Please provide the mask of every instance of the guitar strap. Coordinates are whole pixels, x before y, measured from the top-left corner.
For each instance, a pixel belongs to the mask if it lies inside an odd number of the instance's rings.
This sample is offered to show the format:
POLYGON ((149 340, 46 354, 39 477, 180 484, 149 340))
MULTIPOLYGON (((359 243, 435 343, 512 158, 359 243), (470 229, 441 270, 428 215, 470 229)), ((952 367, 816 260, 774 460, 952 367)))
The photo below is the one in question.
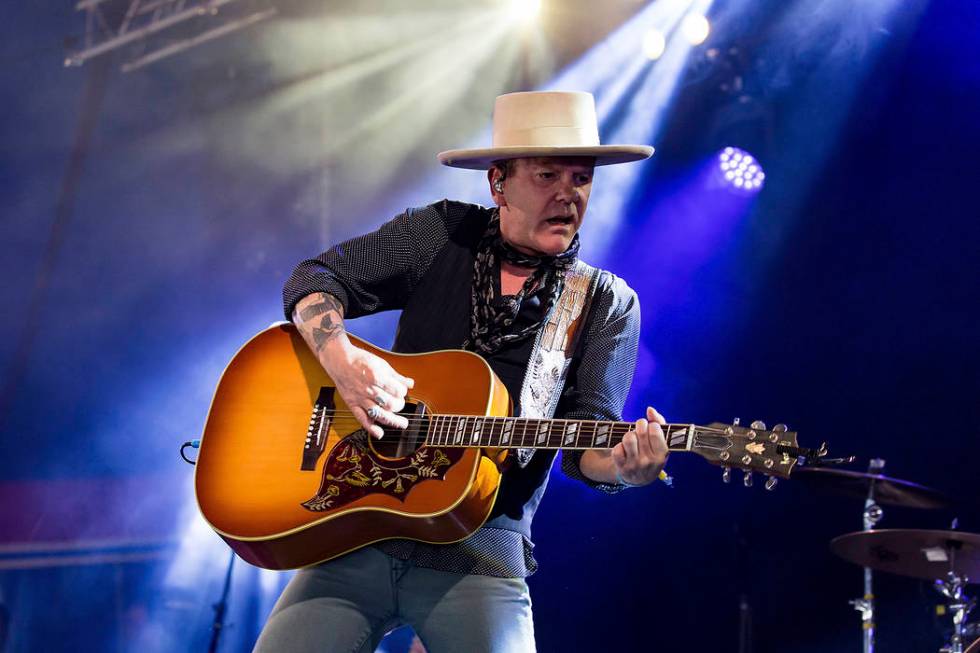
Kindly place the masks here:
MULTIPOLYGON (((521 417, 551 418, 557 406, 573 357, 576 353, 592 300, 598 284, 599 270, 577 259, 575 264, 566 271, 563 288, 546 322, 539 331, 533 346, 520 394, 521 417)), ((534 453, 534 449, 523 448, 515 450, 519 465, 523 467, 527 465, 534 453)))

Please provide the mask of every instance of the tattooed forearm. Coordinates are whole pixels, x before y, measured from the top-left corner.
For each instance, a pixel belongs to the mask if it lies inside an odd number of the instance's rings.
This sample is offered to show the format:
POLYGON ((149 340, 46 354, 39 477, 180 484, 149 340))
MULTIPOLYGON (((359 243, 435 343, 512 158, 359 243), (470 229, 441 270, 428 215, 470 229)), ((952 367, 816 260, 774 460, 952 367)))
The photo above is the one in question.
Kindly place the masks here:
POLYGON ((312 336, 318 353, 327 342, 344 332, 344 324, 337 311, 329 311, 321 320, 319 324, 312 331, 312 336))
POLYGON ((300 328, 308 333, 308 342, 312 341, 315 350, 318 354, 327 343, 345 331, 343 319, 343 305, 334 297, 325 293, 319 293, 310 297, 310 301, 301 307, 297 306, 294 312, 294 319, 300 328), (317 322, 316 318, 320 318, 317 322))
MULTIPOLYGON (((302 309, 299 313, 300 318, 304 321, 310 320, 331 310, 336 310, 336 299, 332 302, 324 300, 308 306, 302 309)), ((327 295, 327 299, 334 299, 328 295, 327 295)))

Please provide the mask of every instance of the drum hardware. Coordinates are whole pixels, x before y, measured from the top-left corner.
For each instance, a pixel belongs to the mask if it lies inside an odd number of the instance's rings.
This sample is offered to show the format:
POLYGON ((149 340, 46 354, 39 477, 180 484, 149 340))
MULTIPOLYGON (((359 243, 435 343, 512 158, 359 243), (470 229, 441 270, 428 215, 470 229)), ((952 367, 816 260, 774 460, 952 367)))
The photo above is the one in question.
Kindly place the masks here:
POLYGON ((966 635, 965 620, 970 611, 975 607, 976 599, 964 597, 963 591, 963 585, 969 582, 967 577, 960 576, 952 571, 948 571, 946 580, 937 580, 935 587, 947 600, 947 610, 953 614, 953 630, 949 644, 940 649, 940 653, 963 653, 964 639, 966 635))
POLYGON ((949 643, 940 649, 940 653, 964 653, 964 642, 969 635, 966 618, 975 605, 975 599, 967 597, 964 592, 965 585, 980 580, 980 535, 952 530, 948 531, 905 529, 888 529, 856 532, 835 538, 831 543, 831 550, 844 559, 864 567, 904 576, 933 580, 939 593, 946 598, 946 612, 952 615, 953 631, 949 643))
MULTIPOLYGON (((864 566, 863 571, 864 594, 861 598, 848 601, 861 615, 862 624, 863 642, 862 649, 863 653, 874 653, 875 618, 873 584, 873 572, 870 567, 864 566)), ((872 530, 884 516, 883 509, 875 502, 875 493, 876 481, 870 481, 868 485, 863 514, 863 528, 865 532, 872 530)), ((874 458, 869 461, 868 474, 876 474, 884 468, 885 459, 874 458)))
MULTIPOLYGON (((871 532, 884 516, 883 505, 923 509, 938 509, 950 507, 953 503, 946 495, 934 489, 911 482, 885 476, 881 473, 885 465, 885 459, 875 458, 870 460, 867 472, 816 467, 806 467, 799 469, 797 477, 820 489, 864 500, 864 507, 862 515, 862 532, 850 534, 856 535, 871 532)), ((875 601, 873 587, 875 565, 867 564, 851 559, 863 567, 864 591, 862 597, 848 601, 860 613, 862 626, 862 653, 873 653, 875 637, 875 601)))

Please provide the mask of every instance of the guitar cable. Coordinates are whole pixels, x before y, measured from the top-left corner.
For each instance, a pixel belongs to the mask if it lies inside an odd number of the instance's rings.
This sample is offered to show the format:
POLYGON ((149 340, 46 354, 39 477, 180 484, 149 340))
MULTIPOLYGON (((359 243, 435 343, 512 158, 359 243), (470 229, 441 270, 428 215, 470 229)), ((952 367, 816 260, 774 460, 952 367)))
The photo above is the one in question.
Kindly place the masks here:
POLYGON ((186 441, 181 445, 180 450, 180 455, 184 461, 192 465, 196 465, 196 460, 189 459, 185 452, 187 448, 191 448, 198 449, 200 445, 200 439, 195 439, 197 440, 186 441))

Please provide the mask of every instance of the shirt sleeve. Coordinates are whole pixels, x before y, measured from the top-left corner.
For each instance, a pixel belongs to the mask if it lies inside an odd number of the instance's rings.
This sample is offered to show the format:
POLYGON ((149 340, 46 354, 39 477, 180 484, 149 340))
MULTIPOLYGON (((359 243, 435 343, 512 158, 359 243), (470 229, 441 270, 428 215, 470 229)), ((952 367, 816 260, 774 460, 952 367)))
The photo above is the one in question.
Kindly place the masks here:
POLYGON ((450 221, 457 222, 467 211, 468 205, 443 201, 423 208, 409 209, 370 233, 342 242, 316 257, 299 262, 283 289, 284 312, 287 320, 291 320, 294 307, 304 297, 315 292, 325 292, 337 298, 344 307, 344 316, 352 318, 381 311, 401 309, 437 254, 447 244, 450 221))
MULTIPOLYGON (((560 412, 563 418, 620 421, 635 370, 640 332, 640 305, 635 292, 621 279, 609 273, 602 274, 608 280, 600 286, 600 293, 593 302, 581 358, 574 368, 563 396, 560 412)), ((579 465, 583 451, 562 451, 562 471, 567 475, 603 492, 616 493, 627 486, 596 482, 584 476, 579 465)))

